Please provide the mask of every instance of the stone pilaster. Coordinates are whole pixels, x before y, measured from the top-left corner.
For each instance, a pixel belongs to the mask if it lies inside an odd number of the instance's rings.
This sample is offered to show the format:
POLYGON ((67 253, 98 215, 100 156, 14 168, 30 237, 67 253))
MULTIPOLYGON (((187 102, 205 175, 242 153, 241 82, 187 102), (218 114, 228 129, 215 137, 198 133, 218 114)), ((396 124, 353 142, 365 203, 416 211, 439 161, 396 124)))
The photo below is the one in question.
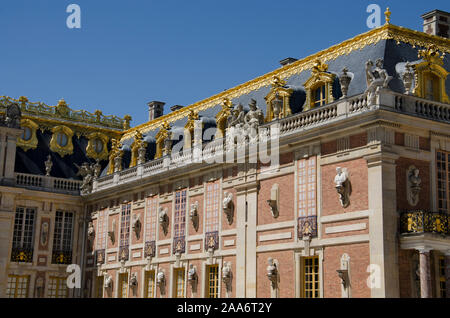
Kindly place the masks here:
POLYGON ((397 226, 398 218, 396 196, 396 162, 398 155, 387 152, 380 147, 379 152, 373 154, 365 157, 368 165, 368 197, 370 213, 369 218, 370 264, 380 270, 377 273, 377 284, 371 288, 371 296, 374 298, 399 298, 398 246, 397 237, 398 228, 397 226))

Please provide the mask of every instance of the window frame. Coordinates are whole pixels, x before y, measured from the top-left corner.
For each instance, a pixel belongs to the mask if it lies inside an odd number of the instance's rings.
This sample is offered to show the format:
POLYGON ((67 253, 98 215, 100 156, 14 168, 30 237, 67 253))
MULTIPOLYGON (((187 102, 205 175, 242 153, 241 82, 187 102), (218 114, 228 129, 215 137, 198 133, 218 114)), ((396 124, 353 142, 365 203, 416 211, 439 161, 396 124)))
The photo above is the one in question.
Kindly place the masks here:
POLYGON ((29 289, 30 281, 30 275, 20 275, 10 274, 7 279, 6 294, 6 298, 24 298, 28 298, 29 289), (11 295, 10 290, 11 292, 10 284, 13 282, 10 282, 10 278, 14 278, 15 279, 14 284, 14 293, 13 297, 11 297, 11 295), (25 279, 26 281, 26 287, 24 288, 19 288, 19 286, 20 282, 17 281, 21 279, 25 279), (18 291, 21 290, 25 290, 24 295, 19 295, 22 296, 24 297, 18 297, 18 291))
POLYGON ((321 287, 320 276, 321 278, 320 272, 321 268, 320 267, 320 259, 318 255, 314 256, 308 257, 301 257, 301 298, 310 299, 321 298, 321 287), (306 285, 309 281, 312 285, 312 289, 306 289, 306 285), (306 270, 307 267, 311 267, 312 271, 307 273, 306 270), (311 265, 307 265, 306 262, 310 260, 312 261, 311 265), (306 297, 310 295, 306 294, 311 293, 315 296, 311 297, 306 297), (317 271, 313 271, 315 266, 317 266, 317 271), (313 279, 307 280, 307 276, 309 276, 313 279), (316 283, 318 287, 315 288, 316 283), (317 262, 317 264, 314 263, 317 262))
POLYGON ((206 298, 219 298, 220 294, 219 281, 219 266, 218 264, 214 264, 212 265, 207 265, 206 270, 207 279, 206 292, 206 298), (210 272, 213 268, 215 271, 215 273, 210 272), (211 290, 214 290, 213 294, 211 296, 211 290), (213 277, 211 276, 214 275, 213 277), (213 283, 212 285, 210 284, 213 283))

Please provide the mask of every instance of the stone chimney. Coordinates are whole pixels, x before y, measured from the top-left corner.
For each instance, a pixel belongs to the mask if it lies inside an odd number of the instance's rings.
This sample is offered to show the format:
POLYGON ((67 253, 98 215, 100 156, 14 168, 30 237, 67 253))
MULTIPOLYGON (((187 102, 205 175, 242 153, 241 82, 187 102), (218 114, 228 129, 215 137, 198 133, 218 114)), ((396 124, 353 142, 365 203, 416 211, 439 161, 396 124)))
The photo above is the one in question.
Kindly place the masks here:
POLYGON ((421 16, 424 20, 423 25, 423 32, 432 35, 440 36, 446 38, 450 38, 450 13, 438 10, 434 10, 421 16))
POLYGON ((162 116, 163 114, 165 102, 153 101, 148 103, 149 109, 149 121, 151 121, 162 116))
POLYGON ((298 60, 296 59, 291 57, 287 57, 289 58, 286 58, 280 61, 279 63, 283 66, 285 66, 293 63, 298 60))

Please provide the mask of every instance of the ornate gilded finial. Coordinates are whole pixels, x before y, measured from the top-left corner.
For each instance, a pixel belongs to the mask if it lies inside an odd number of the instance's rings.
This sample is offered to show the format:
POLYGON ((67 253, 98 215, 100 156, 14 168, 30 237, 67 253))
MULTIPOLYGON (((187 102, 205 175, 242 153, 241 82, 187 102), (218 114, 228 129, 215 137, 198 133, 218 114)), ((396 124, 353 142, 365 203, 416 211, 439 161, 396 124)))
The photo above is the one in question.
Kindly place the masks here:
POLYGON ((389 7, 388 7, 385 12, 384 15, 385 13, 386 24, 390 24, 391 11, 390 11, 389 7))
POLYGON ((101 117, 103 113, 101 112, 103 111, 98 110, 97 109, 94 113, 96 117, 96 121, 99 122, 101 121, 101 117))
POLYGON ((275 88, 277 88, 285 86, 287 84, 286 81, 282 80, 280 77, 276 76, 274 76, 274 78, 272 80, 272 86, 275 88))
POLYGON ((165 130, 167 131, 171 129, 169 128, 171 128, 169 123, 167 121, 163 121, 161 129, 165 130))
POLYGON ((223 107, 224 108, 232 108, 233 106, 233 105, 230 99, 226 97, 224 98, 223 99, 221 104, 223 107))
POLYGON ((443 63, 444 56, 440 54, 439 50, 436 45, 432 44, 434 45, 430 45, 427 49, 419 50, 418 55, 418 57, 423 59, 430 63, 434 63, 440 65, 444 64, 443 63))
POLYGON ((327 72, 328 68, 328 65, 324 63, 318 59, 314 62, 314 64, 312 70, 313 73, 318 73, 327 72))
POLYGON ((21 103, 26 104, 28 102, 28 98, 24 96, 20 96, 22 97, 19 97, 18 101, 21 103))
POLYGON ((188 115, 188 121, 194 121, 199 119, 199 117, 198 113, 193 111, 194 110, 190 110, 189 114, 188 115))
POLYGON ((61 98, 58 102, 57 107, 66 107, 68 106, 65 100, 63 99, 65 98, 61 98))
POLYGON ((132 119, 133 118, 129 115, 125 115, 127 116, 124 116, 124 124, 123 129, 125 130, 130 129, 130 123, 132 119))

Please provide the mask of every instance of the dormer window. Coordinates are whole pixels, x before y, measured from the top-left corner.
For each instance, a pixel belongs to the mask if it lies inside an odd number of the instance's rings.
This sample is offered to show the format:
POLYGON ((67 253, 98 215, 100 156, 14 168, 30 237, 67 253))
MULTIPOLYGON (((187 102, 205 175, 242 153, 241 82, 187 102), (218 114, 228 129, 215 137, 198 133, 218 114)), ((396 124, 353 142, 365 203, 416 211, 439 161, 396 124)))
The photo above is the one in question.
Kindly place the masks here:
POLYGON ((447 96, 446 89, 446 80, 449 73, 443 66, 443 55, 440 54, 436 46, 432 45, 428 49, 420 50, 418 56, 423 60, 419 63, 413 65, 415 78, 415 86, 413 92, 417 97, 443 103, 450 103, 449 97, 447 96))
POLYGON ((333 91, 333 85, 336 75, 328 72, 328 65, 323 63, 318 59, 314 64, 311 77, 306 81, 304 85, 306 92, 306 101, 303 108, 303 111, 307 111, 312 109, 318 107, 334 102, 333 91))

